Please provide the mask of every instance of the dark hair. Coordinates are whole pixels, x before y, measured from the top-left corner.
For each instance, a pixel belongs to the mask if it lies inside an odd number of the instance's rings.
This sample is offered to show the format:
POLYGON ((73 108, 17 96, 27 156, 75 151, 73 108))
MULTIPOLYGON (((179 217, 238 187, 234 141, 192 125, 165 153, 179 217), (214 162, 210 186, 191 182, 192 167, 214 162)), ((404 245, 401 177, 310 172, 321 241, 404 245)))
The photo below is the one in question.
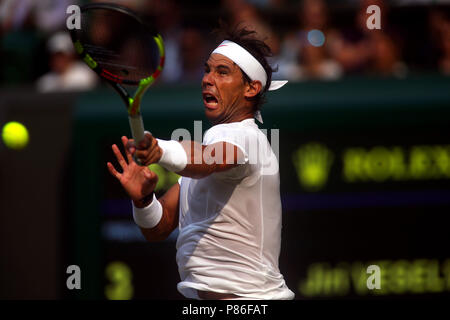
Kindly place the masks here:
MULTIPOLYGON (((273 56, 271 49, 264 41, 266 39, 259 39, 257 35, 256 31, 247 29, 245 26, 241 28, 239 24, 232 28, 221 21, 219 21, 220 27, 213 31, 218 37, 220 42, 224 40, 228 40, 237 43, 245 49, 261 64, 265 71, 267 76, 267 79, 263 90, 251 99, 255 101, 254 107, 254 111, 258 111, 265 102, 265 93, 268 89, 270 85, 272 77, 272 73, 277 71, 270 66, 267 58, 273 56)), ((247 74, 241 69, 240 69, 243 75, 243 81, 250 84, 251 80, 247 74)))

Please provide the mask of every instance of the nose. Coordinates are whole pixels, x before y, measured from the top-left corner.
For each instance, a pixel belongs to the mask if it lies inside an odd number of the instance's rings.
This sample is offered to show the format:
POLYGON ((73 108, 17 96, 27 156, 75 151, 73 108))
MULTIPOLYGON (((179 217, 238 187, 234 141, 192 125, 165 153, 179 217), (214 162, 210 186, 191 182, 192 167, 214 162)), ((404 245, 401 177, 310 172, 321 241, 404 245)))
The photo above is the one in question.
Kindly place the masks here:
POLYGON ((202 79, 202 88, 205 88, 209 86, 212 86, 213 84, 212 72, 206 73, 208 72, 205 72, 202 79))

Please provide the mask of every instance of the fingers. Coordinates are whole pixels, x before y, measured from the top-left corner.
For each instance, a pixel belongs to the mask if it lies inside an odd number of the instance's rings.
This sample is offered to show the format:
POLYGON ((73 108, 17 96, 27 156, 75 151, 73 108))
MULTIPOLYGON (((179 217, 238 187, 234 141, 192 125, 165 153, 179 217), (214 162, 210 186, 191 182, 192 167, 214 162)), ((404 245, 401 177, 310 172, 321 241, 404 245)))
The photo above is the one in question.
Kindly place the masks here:
POLYGON ((148 132, 146 132, 143 140, 139 142, 139 143, 136 147, 136 144, 134 140, 132 139, 127 139, 126 148, 130 153, 133 156, 137 149, 144 150, 151 146, 152 141, 155 140, 153 136, 148 132))
POLYGON ((110 173, 119 180, 121 179, 121 175, 114 167, 109 161, 107 164, 107 167, 110 173))
POLYGON ((120 137, 125 150, 126 161, 119 149, 115 144, 111 147, 120 165, 124 170, 127 168, 128 164, 132 164, 134 162, 133 155, 135 155, 142 165, 149 165, 157 162, 161 158, 162 154, 161 148, 159 148, 157 139, 152 136, 149 132, 146 132, 143 140, 139 144, 137 148, 133 139, 129 139, 125 136, 120 137))
POLYGON ((157 183, 159 179, 158 175, 154 172, 152 171, 150 171, 151 175, 151 177, 149 179, 153 181, 155 181, 155 183, 157 183))
POLYGON ((135 153, 136 157, 141 160, 143 164, 147 165, 158 162, 160 159, 162 155, 162 151, 160 147, 158 145, 158 141, 148 133, 146 133, 146 138, 149 138, 150 142, 150 145, 146 149, 142 149, 138 148, 135 153), (151 141, 150 139, 151 136, 151 141))
POLYGON ((145 177, 149 180, 153 180, 158 179, 158 177, 156 173, 152 171, 147 167, 147 170, 145 170, 144 175, 145 173, 145 177))
POLYGON ((149 148, 152 144, 152 142, 156 140, 149 132, 145 132, 144 139, 138 143, 137 148, 141 150, 149 148))
POLYGON ((127 148, 129 141, 129 140, 126 136, 122 136, 121 140, 124 147, 126 156, 128 161, 128 164, 131 164, 133 161, 132 154, 128 148, 127 148))
POLYGON ((127 144, 126 142, 126 147, 125 147, 132 156, 135 153, 136 149, 136 147, 133 139, 128 139, 127 144))
POLYGON ((115 155, 117 160, 122 168, 123 169, 125 169, 127 166, 127 164, 120 151, 116 144, 112 145, 112 149, 115 155))
POLYGON ((149 183, 153 184, 155 189, 157 183, 158 183, 159 178, 158 175, 147 167, 145 171, 145 177, 149 183))

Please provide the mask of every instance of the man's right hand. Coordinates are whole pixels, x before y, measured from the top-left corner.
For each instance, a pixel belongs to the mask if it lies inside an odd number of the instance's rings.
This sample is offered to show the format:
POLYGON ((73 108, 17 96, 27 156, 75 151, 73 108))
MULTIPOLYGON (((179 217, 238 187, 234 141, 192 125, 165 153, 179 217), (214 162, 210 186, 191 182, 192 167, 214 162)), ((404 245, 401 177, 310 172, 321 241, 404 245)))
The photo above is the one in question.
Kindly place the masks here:
POLYGON ((124 189, 133 201, 137 207, 144 207, 150 203, 151 203, 151 199, 145 203, 141 200, 151 194, 154 190, 158 181, 158 176, 146 166, 140 166, 133 160, 131 152, 128 148, 130 140, 124 136, 121 139, 125 149, 127 161, 124 158, 116 144, 112 145, 112 149, 120 166, 121 166, 124 172, 119 173, 109 161, 107 164, 108 170, 112 175, 118 179, 124 189))
POLYGON ((127 151, 136 157, 141 163, 143 165, 147 166, 151 164, 156 163, 161 159, 163 150, 158 146, 158 142, 156 138, 152 136, 149 132, 145 132, 144 139, 136 146, 135 142, 132 138, 128 140, 126 146, 127 151))

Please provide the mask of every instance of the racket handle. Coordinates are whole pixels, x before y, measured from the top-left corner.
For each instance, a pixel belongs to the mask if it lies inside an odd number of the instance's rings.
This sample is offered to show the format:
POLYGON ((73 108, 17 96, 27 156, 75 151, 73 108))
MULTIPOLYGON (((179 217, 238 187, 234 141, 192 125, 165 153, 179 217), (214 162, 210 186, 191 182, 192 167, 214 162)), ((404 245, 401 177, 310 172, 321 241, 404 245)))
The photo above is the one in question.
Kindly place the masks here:
MULTIPOLYGON (((143 120, 140 114, 136 114, 138 115, 134 115, 127 117, 129 118, 129 122, 132 134, 136 147, 144 138, 145 133, 144 129, 143 120)), ((134 155, 133 157, 134 159, 137 164, 142 165, 142 164, 139 159, 137 159, 134 155)))
POLYGON ((134 140, 136 145, 138 145, 144 138, 144 129, 143 120, 140 114, 137 115, 129 116, 129 122, 132 134, 134 140))

